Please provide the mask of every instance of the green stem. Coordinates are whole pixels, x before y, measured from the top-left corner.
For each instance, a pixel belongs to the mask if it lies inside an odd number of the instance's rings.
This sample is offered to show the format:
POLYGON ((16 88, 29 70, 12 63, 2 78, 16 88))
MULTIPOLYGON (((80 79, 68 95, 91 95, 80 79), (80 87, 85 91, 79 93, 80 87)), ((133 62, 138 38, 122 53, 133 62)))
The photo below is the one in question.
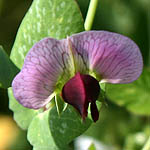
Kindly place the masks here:
POLYGON ((146 143, 142 150, 150 150, 150 136, 146 143))
POLYGON ((148 10, 148 38, 149 42, 148 40, 149 45, 149 49, 148 60, 148 67, 150 67, 150 10, 148 10))
POLYGON ((91 29, 95 15, 97 6, 98 6, 98 0, 91 0, 90 3, 88 11, 85 22, 84 26, 86 31, 91 30, 91 29))

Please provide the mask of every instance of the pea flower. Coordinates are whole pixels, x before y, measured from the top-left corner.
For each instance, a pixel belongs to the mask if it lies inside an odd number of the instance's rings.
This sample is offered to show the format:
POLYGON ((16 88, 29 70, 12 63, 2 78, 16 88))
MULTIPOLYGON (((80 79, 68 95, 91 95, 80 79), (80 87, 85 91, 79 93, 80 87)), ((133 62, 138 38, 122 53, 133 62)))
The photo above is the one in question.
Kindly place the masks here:
POLYGON ((46 106, 50 101, 55 93, 60 94, 63 100, 68 103, 74 106, 84 120, 87 116, 87 110, 90 103, 91 113, 92 117, 95 122, 98 120, 99 114, 96 104, 96 101, 99 95, 101 88, 100 90, 99 82, 101 83, 106 82, 114 84, 127 83, 133 82, 135 80, 139 77, 142 71, 143 63, 141 54, 139 49, 133 41, 126 37, 119 34, 105 31, 85 31, 71 36, 61 40, 57 40, 52 38, 45 38, 40 41, 34 45, 28 53, 25 59, 23 67, 21 71, 14 79, 12 83, 13 92, 16 99, 21 104, 25 107, 33 109, 38 109, 46 106))

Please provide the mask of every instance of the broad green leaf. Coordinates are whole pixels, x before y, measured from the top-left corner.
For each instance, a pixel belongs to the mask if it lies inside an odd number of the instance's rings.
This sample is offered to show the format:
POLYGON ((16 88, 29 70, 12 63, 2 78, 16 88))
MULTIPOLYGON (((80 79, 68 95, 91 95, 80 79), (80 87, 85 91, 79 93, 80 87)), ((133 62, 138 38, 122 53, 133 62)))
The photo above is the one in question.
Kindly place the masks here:
POLYGON ((85 121, 82 121, 81 117, 75 109, 70 105, 68 105, 66 109, 63 111, 62 111, 60 115, 58 115, 56 106, 55 108, 54 106, 50 112, 49 118, 50 128, 51 133, 56 144, 60 149, 64 148, 64 146, 68 145, 73 139, 80 135, 88 129, 92 122, 91 120, 87 118, 85 121))
POLYGON ((34 116, 35 116, 42 110, 37 110, 29 109, 24 107, 20 104, 18 102, 14 97, 13 95, 12 88, 9 88, 8 91, 8 95, 10 99, 9 103, 9 107, 14 113, 14 119, 17 123, 19 126, 20 127, 23 129, 27 129, 34 116))
POLYGON ((134 83, 126 84, 117 84, 119 85, 108 84, 106 87, 106 94, 110 100, 111 100, 121 106, 123 106, 127 108, 130 111, 137 114, 144 115, 150 115, 150 70, 149 68, 145 68, 144 67, 143 72, 139 79, 133 82, 134 83))
POLYGON ((50 131, 48 119, 49 111, 45 111, 44 113, 41 113, 36 116, 32 121, 28 129, 28 139, 33 147, 34 147, 33 150, 58 150, 57 146, 56 146, 50 131))
POLYGON ((80 32, 84 30, 83 18, 82 17, 79 9, 75 0, 34 0, 29 10, 23 20, 19 29, 11 54, 11 58, 16 65, 20 68, 22 67, 24 60, 25 57, 30 48, 38 41, 45 37, 52 37, 57 39, 61 39, 67 37, 65 36, 70 35, 74 33, 80 32))
POLYGON ((19 71, 19 70, 13 63, 9 58, 8 56, 1 46, 0 47, 0 87, 5 88, 7 88, 11 86, 11 83, 14 77, 19 71))

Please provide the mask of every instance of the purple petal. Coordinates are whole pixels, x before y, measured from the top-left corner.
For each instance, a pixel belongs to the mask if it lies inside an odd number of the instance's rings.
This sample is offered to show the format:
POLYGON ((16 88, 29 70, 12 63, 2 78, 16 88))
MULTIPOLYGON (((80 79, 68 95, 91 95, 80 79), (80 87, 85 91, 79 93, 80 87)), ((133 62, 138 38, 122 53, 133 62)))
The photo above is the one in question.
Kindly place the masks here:
POLYGON ((84 120, 87 115, 87 110, 89 103, 89 102, 86 98, 86 93, 83 81, 82 80, 80 73, 77 73, 74 77, 69 80, 64 86, 62 92, 62 96, 65 102, 66 102, 74 106, 78 111, 81 115, 84 120))
POLYGON ((75 57, 81 56, 85 64, 90 70, 95 72, 100 75, 102 79, 101 82, 120 83, 129 83, 137 79, 140 75, 142 71, 143 66, 143 62, 141 54, 139 49, 137 45, 130 39, 126 37, 119 34, 109 32, 105 31, 90 31, 86 32, 83 32, 79 34, 76 34, 70 37, 70 39, 72 43, 73 48, 77 51, 76 55, 79 55, 75 57))
POLYGON ((69 60, 68 49, 66 42, 66 40, 61 40, 61 41, 50 38, 45 38, 33 46, 27 55, 25 59, 24 65, 21 71, 15 78, 12 83, 13 91, 15 98, 24 106, 29 108, 38 109, 46 105, 50 100, 49 96, 53 93, 56 88, 56 84, 58 80, 63 74, 65 71, 67 75, 69 72, 67 74, 68 63, 69 60))
POLYGON ((87 116, 87 111, 89 103, 89 102, 93 103, 91 109, 92 117, 95 122, 98 120, 98 116, 99 112, 98 111, 95 103, 98 97, 100 90, 99 83, 96 79, 89 75, 85 75, 81 74, 78 72, 75 76, 70 79, 64 86, 62 90, 62 96, 65 102, 66 102, 74 106, 78 111, 81 115, 83 119, 84 120, 87 116))
POLYGON ((99 118, 99 112, 96 105, 96 102, 92 102, 91 105, 90 110, 91 108, 91 115, 94 122, 96 122, 99 118))

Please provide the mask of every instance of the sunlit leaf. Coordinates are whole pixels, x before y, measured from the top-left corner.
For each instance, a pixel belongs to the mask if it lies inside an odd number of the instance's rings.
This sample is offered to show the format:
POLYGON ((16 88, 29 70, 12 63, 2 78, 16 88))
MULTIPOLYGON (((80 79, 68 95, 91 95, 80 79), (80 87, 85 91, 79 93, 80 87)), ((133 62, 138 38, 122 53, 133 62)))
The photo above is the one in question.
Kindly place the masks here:
POLYGON ((57 146, 56 146, 50 131, 48 119, 49 111, 46 111, 46 112, 38 114, 33 120, 30 125, 28 131, 28 139, 33 147, 34 147, 33 150, 58 150, 57 146))
POLYGON ((27 129, 34 116, 35 116, 42 110, 37 110, 29 109, 24 107, 20 104, 18 102, 14 97, 13 95, 12 88, 9 88, 8 91, 8 95, 10 99, 9 106, 9 107, 14 113, 14 119, 17 123, 22 129, 27 129))

